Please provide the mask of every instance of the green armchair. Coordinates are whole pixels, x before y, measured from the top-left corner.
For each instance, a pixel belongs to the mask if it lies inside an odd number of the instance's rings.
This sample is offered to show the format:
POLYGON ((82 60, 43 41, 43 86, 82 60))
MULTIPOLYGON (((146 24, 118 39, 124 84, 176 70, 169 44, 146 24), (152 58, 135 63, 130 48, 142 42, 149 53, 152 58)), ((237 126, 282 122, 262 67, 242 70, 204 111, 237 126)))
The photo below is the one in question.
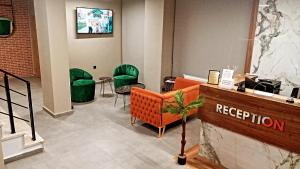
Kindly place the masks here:
POLYGON ((135 66, 127 64, 124 64, 120 65, 116 68, 115 68, 113 72, 114 84, 115 89, 116 89, 123 86, 137 83, 138 82, 138 78, 139 72, 137 68, 135 66))
POLYGON ((71 92, 71 98, 72 102, 87 102, 93 100, 94 100, 95 90, 95 81, 91 79, 93 79, 92 75, 85 71, 77 68, 74 68, 70 69, 70 74, 71 92))

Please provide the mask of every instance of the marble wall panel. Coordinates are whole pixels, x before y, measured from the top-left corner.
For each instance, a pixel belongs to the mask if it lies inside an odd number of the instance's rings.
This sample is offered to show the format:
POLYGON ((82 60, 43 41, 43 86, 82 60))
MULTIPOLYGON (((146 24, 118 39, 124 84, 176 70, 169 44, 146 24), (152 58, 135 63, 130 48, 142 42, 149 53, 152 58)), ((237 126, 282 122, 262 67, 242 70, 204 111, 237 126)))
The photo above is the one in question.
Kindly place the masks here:
POLYGON ((290 95, 293 87, 300 87, 300 0, 260 0, 260 6, 259 6, 256 26, 256 32, 250 72, 257 74, 261 78, 265 78, 276 79, 282 81, 282 90, 280 94, 288 96, 290 95))
POLYGON ((215 163, 223 166, 229 169, 300 169, 300 155, 285 150, 253 139, 230 131, 205 122, 200 121, 200 150, 199 155, 208 159, 215 163))

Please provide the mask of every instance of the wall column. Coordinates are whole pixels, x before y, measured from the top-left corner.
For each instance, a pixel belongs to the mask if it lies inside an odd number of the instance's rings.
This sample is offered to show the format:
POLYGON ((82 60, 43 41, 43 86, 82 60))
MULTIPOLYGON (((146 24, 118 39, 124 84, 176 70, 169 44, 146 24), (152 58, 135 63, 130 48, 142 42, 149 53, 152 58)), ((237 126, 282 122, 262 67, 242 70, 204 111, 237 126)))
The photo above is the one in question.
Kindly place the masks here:
POLYGON ((171 75, 172 57, 173 31, 174 25, 173 25, 175 1, 173 0, 145 0, 145 10, 144 49, 144 80, 147 87, 149 89, 156 92, 160 92, 160 88, 163 76, 171 75))
POLYGON ((43 92, 43 106, 44 110, 54 117, 56 117, 72 112, 71 107, 70 87, 69 72, 69 65, 68 46, 67 42, 66 19, 66 9, 64 0, 34 0, 36 22, 38 41, 40 61, 41 77, 43 92))

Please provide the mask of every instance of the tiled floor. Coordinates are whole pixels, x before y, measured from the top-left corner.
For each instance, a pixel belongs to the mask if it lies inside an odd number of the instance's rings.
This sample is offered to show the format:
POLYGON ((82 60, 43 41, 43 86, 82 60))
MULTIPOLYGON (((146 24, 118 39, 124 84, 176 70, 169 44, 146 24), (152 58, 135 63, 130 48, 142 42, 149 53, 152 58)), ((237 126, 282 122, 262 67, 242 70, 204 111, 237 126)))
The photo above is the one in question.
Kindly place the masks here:
MULTIPOLYGON (((94 102, 88 104, 74 105, 74 114, 55 119, 42 111, 42 93, 39 79, 30 79, 32 82, 33 96, 35 115, 36 128, 39 133, 45 140, 45 152, 14 162, 7 164, 7 169, 166 169, 187 168, 184 166, 178 166, 174 157, 179 151, 181 132, 180 124, 176 124, 167 127, 164 137, 157 139, 157 129, 138 121, 135 127, 130 126, 130 118, 129 105, 123 111, 123 106, 122 99, 119 99, 115 108, 114 105, 114 97, 108 95, 105 97, 99 96, 99 89, 100 85, 97 85, 96 98, 94 102)), ((197 119, 189 119, 187 126, 187 148, 198 143, 199 135, 199 125, 197 119)), ((15 88, 20 88, 20 84, 13 80, 11 85, 15 88)), ((13 96, 14 100, 21 102, 26 101, 18 96, 13 96)), ((17 112, 24 117, 27 117, 26 113, 17 112)), ((0 95, 3 96, 3 91, 0 89, 0 95)), ((111 93, 108 87, 106 93, 111 93)))

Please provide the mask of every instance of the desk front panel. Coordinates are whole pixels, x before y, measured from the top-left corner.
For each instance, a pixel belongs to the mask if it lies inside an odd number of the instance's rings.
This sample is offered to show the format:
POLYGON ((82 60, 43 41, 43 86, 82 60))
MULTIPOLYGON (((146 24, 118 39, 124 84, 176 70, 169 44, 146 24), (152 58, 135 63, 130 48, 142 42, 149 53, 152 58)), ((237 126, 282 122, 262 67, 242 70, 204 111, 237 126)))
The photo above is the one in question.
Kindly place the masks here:
POLYGON ((204 121, 215 125, 261 141, 267 143, 274 145, 293 152, 300 153, 300 105, 296 104, 296 105, 285 103, 285 101, 276 100, 276 99, 259 96, 249 93, 240 93, 233 90, 229 90, 221 89, 215 86, 209 85, 202 85, 200 88, 200 94, 205 96, 205 103, 203 107, 199 109, 199 118, 204 121))

